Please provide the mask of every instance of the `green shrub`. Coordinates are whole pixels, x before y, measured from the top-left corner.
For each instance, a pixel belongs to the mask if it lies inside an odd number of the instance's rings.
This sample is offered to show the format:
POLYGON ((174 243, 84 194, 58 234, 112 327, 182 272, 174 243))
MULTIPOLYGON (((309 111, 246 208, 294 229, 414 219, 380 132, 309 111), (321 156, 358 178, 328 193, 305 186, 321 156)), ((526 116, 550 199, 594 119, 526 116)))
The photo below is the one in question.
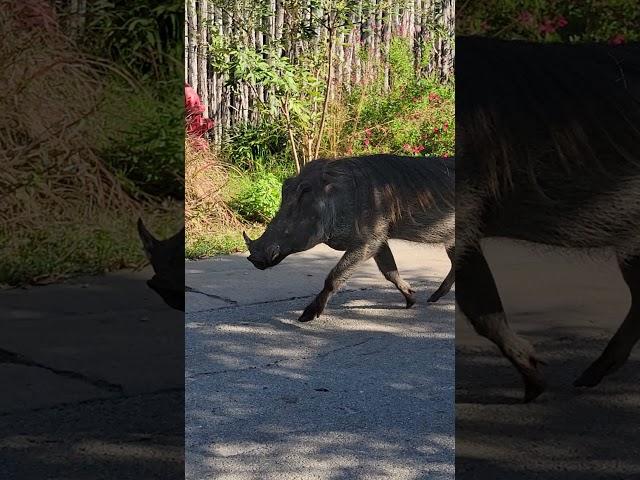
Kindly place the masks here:
POLYGON ((150 195, 182 198, 184 194, 183 181, 175 173, 184 171, 184 109, 182 91, 182 85, 168 84, 164 87, 164 92, 154 92, 148 87, 141 85, 139 89, 133 89, 117 81, 112 81, 107 90, 103 109, 97 115, 100 135, 96 142, 98 154, 121 179, 130 191, 135 194, 142 192, 150 195))
POLYGON ((266 121, 257 125, 245 124, 238 125, 232 130, 224 147, 223 153, 228 162, 244 170, 250 171, 263 170, 273 170, 277 164, 292 163, 286 158, 287 152, 287 135, 286 130, 283 126, 272 122, 266 121))
POLYGON ((270 172, 261 171, 252 175, 245 176, 241 181, 236 184, 238 191, 230 203, 231 208, 246 221, 253 222, 268 222, 273 218, 279 209, 281 198, 281 188, 282 182, 276 175, 270 172))
POLYGON ((392 38, 390 43, 389 54, 390 77, 394 90, 398 90, 400 86, 409 84, 415 81, 416 75, 415 75, 413 54, 407 40, 403 38, 392 38))
POLYGON ((549 1, 529 0, 487 0, 483 2, 466 2, 456 13, 456 33, 464 35, 478 35, 493 36, 509 39, 522 39, 541 42, 624 42, 639 41, 640 33, 637 27, 640 17, 637 0, 594 1, 574 0, 557 0, 549 1))
MULTIPOLYGON (((345 122, 345 127, 341 134, 343 151, 350 155, 384 152, 408 155, 435 156, 450 156, 454 155, 455 137, 455 96, 453 84, 442 83, 435 78, 412 79, 393 83, 391 92, 384 94, 374 92, 370 86, 355 91, 348 100, 346 107, 349 111, 346 115, 356 121, 345 122)), ((398 61, 393 68, 402 68, 402 62, 398 61)))

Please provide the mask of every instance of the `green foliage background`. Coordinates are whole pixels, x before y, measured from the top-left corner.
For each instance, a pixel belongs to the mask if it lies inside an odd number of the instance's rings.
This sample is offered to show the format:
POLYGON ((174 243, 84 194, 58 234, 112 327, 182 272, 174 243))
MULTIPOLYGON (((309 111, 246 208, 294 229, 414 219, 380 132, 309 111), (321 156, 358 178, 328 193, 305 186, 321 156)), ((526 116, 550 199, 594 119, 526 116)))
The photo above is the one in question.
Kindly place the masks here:
POLYGON ((456 34, 461 35, 483 35, 511 39, 520 39, 536 41, 595 42, 638 41, 640 37, 640 2, 636 0, 489 0, 480 2, 464 2, 456 13, 456 34))

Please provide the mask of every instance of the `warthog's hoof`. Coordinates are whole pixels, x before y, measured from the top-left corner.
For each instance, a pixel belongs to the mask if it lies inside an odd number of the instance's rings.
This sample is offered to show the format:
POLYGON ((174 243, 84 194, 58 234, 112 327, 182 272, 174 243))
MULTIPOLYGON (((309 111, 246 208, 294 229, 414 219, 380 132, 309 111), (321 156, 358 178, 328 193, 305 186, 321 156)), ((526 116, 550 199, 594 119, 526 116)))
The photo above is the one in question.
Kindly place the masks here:
POLYGON ((621 359, 620 358, 606 357, 601 356, 594 362, 581 374, 579 378, 574 381, 573 385, 577 387, 593 387, 599 384, 603 378, 605 376, 619 369, 626 362, 626 357, 621 359))
POLYGON ((408 309, 412 307, 416 302, 416 300, 414 296, 415 292, 413 289, 408 289, 406 292, 402 291, 406 301, 406 308, 408 309))
POLYGON ((308 322, 320 316, 321 313, 314 302, 307 306, 300 317, 298 319, 299 322, 308 322))

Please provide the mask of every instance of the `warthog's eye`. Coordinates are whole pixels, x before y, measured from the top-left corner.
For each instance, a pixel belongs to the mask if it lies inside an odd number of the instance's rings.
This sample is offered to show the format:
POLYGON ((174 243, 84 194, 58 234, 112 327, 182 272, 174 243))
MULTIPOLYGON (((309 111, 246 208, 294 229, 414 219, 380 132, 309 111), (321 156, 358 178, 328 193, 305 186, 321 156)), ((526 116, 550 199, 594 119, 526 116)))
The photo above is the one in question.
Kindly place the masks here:
POLYGON ((298 194, 298 200, 300 200, 303 196, 305 194, 311 191, 312 190, 310 185, 305 183, 303 183, 298 186, 297 192, 298 194))

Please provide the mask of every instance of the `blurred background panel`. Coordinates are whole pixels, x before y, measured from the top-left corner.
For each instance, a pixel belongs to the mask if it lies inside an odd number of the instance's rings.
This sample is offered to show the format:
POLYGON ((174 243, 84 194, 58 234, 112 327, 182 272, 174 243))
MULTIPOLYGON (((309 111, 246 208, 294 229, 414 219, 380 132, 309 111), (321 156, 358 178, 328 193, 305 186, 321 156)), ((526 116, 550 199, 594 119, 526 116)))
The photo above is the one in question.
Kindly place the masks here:
POLYGON ((183 91, 184 7, 182 2, 138 2, 87 0, 61 1, 35 0, 0 2, 0 27, 3 39, 0 48, 0 158, 0 379, 5 393, 0 404, 1 477, 8 478, 183 478, 183 317, 179 304, 165 303, 168 290, 173 297, 184 298, 183 245, 184 144, 185 122, 183 91), (144 243, 136 225, 140 217, 155 240, 144 243))
POLYGON ((633 419, 640 405, 637 339, 640 334, 637 296, 637 230, 640 166, 637 150, 640 103, 638 68, 640 4, 635 0, 605 2, 499 1, 459 2, 456 14, 457 160, 456 209, 457 253, 456 387, 456 477, 463 479, 556 479, 636 478, 640 472, 633 419), (482 329, 482 322, 493 315, 495 329, 482 329))

